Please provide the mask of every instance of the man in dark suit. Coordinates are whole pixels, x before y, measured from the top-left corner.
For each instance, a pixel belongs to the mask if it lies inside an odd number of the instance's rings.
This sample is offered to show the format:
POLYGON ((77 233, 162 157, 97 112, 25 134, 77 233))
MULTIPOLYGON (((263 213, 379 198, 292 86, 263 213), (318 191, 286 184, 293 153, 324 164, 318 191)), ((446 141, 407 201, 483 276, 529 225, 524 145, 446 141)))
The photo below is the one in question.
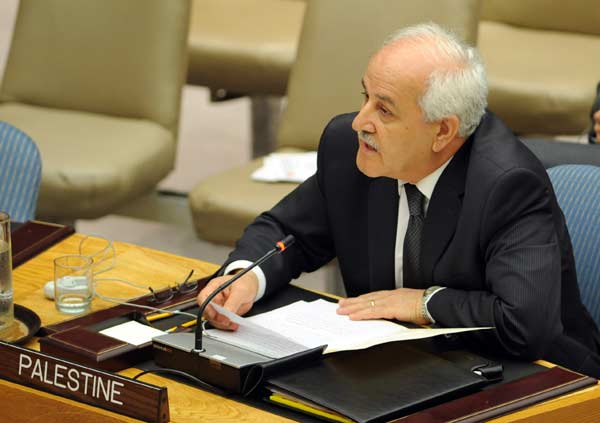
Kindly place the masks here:
MULTIPOLYGON (((466 342, 528 360, 543 358, 600 377, 600 334, 580 299, 571 246, 564 219, 543 166, 493 114, 485 112, 487 91, 484 69, 475 51, 432 23, 406 29, 394 35, 371 59, 363 79, 364 102, 359 113, 335 117, 324 130, 318 151, 318 172, 268 212, 263 213, 247 229, 226 263, 225 273, 232 273, 260 257, 275 241, 293 233, 297 244, 228 288, 214 300, 241 315, 248 311, 256 300, 287 284, 302 273, 315 270, 337 256, 349 298, 340 301, 338 313, 354 319, 388 318, 420 324, 433 323, 448 327, 492 326, 496 329, 463 335, 466 342)), ((205 315, 218 327, 236 330, 236 325, 210 307, 205 315)), ((231 276, 223 276, 212 281, 199 295, 200 301, 231 276)))

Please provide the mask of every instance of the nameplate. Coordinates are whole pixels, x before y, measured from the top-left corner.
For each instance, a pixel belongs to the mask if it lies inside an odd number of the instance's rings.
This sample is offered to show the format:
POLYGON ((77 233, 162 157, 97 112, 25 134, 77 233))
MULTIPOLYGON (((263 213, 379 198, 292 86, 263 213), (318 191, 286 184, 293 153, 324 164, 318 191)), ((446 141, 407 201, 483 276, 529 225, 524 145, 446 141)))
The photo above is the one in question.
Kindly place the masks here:
POLYGON ((170 421, 167 388, 156 386, 114 374, 91 368, 53 357, 43 353, 10 344, 0 341, 0 378, 104 409, 145 421, 156 423, 164 423, 170 421))

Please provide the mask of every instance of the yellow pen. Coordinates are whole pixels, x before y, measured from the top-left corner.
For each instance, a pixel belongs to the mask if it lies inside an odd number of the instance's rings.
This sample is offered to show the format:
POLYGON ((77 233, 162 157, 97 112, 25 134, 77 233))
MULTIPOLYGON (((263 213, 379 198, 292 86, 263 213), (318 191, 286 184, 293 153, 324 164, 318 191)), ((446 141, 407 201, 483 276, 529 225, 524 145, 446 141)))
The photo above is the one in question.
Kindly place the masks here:
POLYGON ((166 332, 170 333, 175 331, 179 328, 187 328, 193 326, 197 324, 197 319, 196 319, 189 321, 182 324, 178 326, 175 326, 166 330, 166 332))
POLYGON ((173 315, 173 313, 165 312, 166 313, 161 313, 149 316, 147 318, 148 321, 151 322, 165 318, 169 317, 173 315))

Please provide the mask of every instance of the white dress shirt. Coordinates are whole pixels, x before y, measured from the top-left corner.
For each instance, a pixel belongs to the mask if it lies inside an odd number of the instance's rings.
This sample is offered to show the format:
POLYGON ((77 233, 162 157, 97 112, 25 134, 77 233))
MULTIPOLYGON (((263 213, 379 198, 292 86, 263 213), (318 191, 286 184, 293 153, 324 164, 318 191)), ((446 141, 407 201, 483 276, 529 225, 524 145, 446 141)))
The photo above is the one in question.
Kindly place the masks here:
MULTIPOLYGON (((398 192, 399 196, 397 229, 396 233, 395 254, 395 283, 397 288, 403 287, 403 260, 404 240, 407 229, 409 217, 410 217, 406 194, 404 186, 404 181, 398 180, 398 192)), ((437 183, 442 173, 449 163, 450 159, 432 173, 423 178, 415 184, 416 187, 425 198, 423 208, 424 216, 426 216, 430 199, 437 183)))

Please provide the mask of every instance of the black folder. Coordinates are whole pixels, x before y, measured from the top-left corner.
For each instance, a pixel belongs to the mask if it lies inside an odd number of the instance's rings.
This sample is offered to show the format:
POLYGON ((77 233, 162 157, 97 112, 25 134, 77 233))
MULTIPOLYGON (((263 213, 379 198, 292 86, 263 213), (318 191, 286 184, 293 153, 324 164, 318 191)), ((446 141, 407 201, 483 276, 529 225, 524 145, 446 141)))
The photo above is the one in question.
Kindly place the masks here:
MULTIPOLYGON (((487 383, 486 379, 449 361, 437 356, 398 342, 375 346, 366 350, 342 352, 326 356, 321 360, 285 372, 267 379, 266 384, 267 392, 285 393, 307 404, 316 404, 339 415, 361 423, 381 422, 404 416, 419 410, 439 404, 477 390, 487 383)), ((268 393, 266 399, 274 401, 268 393)))

